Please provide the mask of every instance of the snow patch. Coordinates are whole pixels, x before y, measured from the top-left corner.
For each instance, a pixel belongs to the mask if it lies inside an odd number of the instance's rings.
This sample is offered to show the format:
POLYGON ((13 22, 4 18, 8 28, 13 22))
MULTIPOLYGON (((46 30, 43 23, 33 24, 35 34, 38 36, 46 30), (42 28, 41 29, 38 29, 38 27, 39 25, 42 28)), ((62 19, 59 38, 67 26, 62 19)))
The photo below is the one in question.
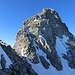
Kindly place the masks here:
POLYGON ((30 40, 32 40, 32 39, 28 30, 27 28, 26 31, 28 35, 30 40))
POLYGON ((56 24, 57 27, 60 25, 56 24))
MULTIPOLYGON (((43 36, 39 35, 39 39, 40 37, 45 43, 46 45, 47 43, 47 42, 45 38, 43 36)), ((41 44, 43 45, 42 42, 41 44)))
POLYGON ((26 57, 25 58, 27 57, 26 53, 24 53, 24 47, 23 49, 22 47, 21 52, 22 57, 26 57))
POLYGON ((39 38, 41 38, 45 41, 47 40, 43 37, 44 36, 39 35, 39 38))
POLYGON ((33 44, 36 50, 36 53, 38 56, 39 59, 39 56, 43 56, 48 63, 50 63, 48 59, 46 58, 46 54, 42 51, 36 43, 37 42, 33 41, 33 44), (38 50, 37 48, 38 46, 38 50))
POLYGON ((61 39, 57 37, 56 42, 56 50, 58 54, 59 55, 63 66, 63 70, 61 71, 60 71, 59 75, 75 75, 75 70, 71 68, 68 66, 68 62, 64 59, 62 57, 62 53, 65 54, 66 54, 66 49, 67 45, 64 43, 68 42, 69 37, 67 37, 64 35, 63 34, 63 39, 61 39), (64 45, 65 45, 65 46, 64 47, 64 45))
POLYGON ((24 56, 24 51, 23 53, 24 49, 23 47, 21 50, 21 55, 24 56))
POLYGON ((69 38, 68 36, 63 35, 63 39, 60 40, 66 49, 67 51, 68 47, 66 44, 68 42, 69 38))
POLYGON ((42 18, 43 21, 46 21, 44 20, 46 19, 42 18))
POLYGON ((57 37, 55 38, 57 38, 56 41, 56 49, 58 53, 59 57, 60 56, 64 53, 65 55, 67 50, 66 49, 68 46, 64 43, 66 43, 68 39, 69 38, 63 35, 63 39, 61 39, 57 37))

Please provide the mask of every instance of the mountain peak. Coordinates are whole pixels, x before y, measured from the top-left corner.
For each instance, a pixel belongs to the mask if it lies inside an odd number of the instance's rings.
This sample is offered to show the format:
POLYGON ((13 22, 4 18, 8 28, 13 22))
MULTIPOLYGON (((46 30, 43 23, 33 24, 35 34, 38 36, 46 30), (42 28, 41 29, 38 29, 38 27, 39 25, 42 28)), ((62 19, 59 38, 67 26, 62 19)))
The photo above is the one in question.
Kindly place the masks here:
MULTIPOLYGON (((75 73, 75 53, 74 55, 75 51, 75 37, 69 32, 68 28, 65 23, 63 23, 57 12, 55 10, 47 8, 46 8, 42 10, 43 11, 31 17, 24 21, 22 27, 17 33, 16 37, 16 41, 14 45, 14 48, 18 56, 30 64, 31 64, 32 67, 35 71, 36 72, 32 71, 31 69, 31 72, 33 72, 32 75, 37 75, 38 72, 38 75, 50 75, 48 74, 55 75, 61 75, 59 74, 66 75, 64 74, 69 75, 74 75, 75 73), (43 72, 39 71, 42 70, 43 72)), ((30 70, 29 68, 28 72, 30 70)), ((29 72, 28 74, 30 75, 29 72)))
POLYGON ((28 23, 35 21, 43 21, 41 20, 45 21, 43 20, 47 21, 45 20, 50 21, 53 23, 61 22, 60 23, 62 22, 61 19, 56 11, 52 9, 46 8, 42 10, 43 11, 29 18, 23 22, 23 25, 28 25, 28 23))
POLYGON ((38 13, 38 14, 31 17, 24 21, 23 24, 22 28, 18 31, 16 38, 16 42, 14 46, 15 49, 17 53, 21 56, 23 55, 22 53, 21 55, 21 50, 24 54, 26 56, 27 56, 32 63, 37 64, 41 62, 44 67, 44 68, 48 69, 51 63, 57 70, 62 70, 63 68, 63 67, 60 56, 58 54, 55 45, 56 47, 56 43, 57 37, 62 39, 64 38, 63 36, 70 38, 67 40, 70 41, 74 40, 73 36, 69 31, 65 23, 62 22, 58 14, 55 10, 47 8, 46 8, 40 13, 38 13), (45 60, 49 60, 51 62, 49 62, 45 60), (42 53, 40 56, 40 52, 42 53))
POLYGON ((45 15, 46 17, 46 19, 51 19, 51 16, 54 16, 54 18, 61 20, 58 14, 55 10, 47 8, 44 8, 41 13, 40 15, 45 15))

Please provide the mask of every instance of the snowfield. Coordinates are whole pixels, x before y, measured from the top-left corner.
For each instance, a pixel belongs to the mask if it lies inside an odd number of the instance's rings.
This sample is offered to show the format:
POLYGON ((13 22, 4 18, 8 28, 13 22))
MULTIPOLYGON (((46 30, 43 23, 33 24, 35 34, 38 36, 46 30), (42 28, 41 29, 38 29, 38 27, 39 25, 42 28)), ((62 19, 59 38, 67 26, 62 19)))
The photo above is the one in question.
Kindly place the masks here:
POLYGON ((62 57, 62 53, 66 54, 67 49, 66 49, 68 46, 67 47, 65 43, 68 41, 69 38, 64 35, 63 34, 63 39, 61 39, 57 37, 56 44, 56 49, 59 56, 60 56, 63 67, 63 70, 59 72, 61 73, 57 75, 75 75, 75 70, 71 68, 68 66, 68 62, 64 59, 62 57))

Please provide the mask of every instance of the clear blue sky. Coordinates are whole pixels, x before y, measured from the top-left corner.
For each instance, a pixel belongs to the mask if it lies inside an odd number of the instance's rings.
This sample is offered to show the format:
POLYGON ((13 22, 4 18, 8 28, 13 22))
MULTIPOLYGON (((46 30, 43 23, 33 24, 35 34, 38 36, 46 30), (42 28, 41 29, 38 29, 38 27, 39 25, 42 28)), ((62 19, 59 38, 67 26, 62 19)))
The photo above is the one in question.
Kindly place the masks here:
POLYGON ((29 17, 34 15, 35 14, 36 14, 42 11, 43 8, 51 8, 57 11, 59 14, 63 22, 65 22, 69 29, 71 33, 73 33, 75 36, 75 1, 73 0, 0 0, 0 39, 7 43, 8 44, 9 44, 13 45, 15 42, 16 34, 18 31, 22 26, 22 22, 29 17))

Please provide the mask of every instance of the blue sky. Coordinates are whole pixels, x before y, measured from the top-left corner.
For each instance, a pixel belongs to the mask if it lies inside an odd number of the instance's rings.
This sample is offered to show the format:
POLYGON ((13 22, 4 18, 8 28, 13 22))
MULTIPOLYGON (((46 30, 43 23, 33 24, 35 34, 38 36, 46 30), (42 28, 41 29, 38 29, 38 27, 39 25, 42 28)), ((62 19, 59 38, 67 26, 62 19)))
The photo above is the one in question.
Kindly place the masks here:
POLYGON ((57 11, 59 14, 63 22, 66 23, 67 27, 68 26, 70 32, 74 34, 75 36, 75 28, 74 30, 75 26, 75 20, 74 22, 75 18, 75 1, 73 0, 0 0, 0 39, 7 43, 7 44, 11 44, 13 47, 13 45, 15 42, 16 34, 18 31, 22 26, 22 22, 27 19, 27 18, 36 14, 42 11, 43 8, 51 8, 57 11))

